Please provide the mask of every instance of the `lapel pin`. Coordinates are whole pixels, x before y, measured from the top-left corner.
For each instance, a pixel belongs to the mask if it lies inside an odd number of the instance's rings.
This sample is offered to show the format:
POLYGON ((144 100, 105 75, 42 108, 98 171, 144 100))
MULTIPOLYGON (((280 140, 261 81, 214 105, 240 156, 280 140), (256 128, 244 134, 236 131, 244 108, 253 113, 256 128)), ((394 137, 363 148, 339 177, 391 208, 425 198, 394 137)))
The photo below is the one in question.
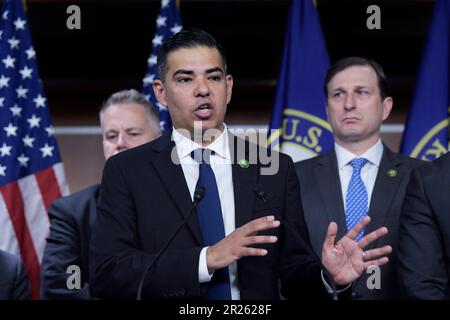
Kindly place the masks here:
POLYGON ((387 174, 389 177, 393 177, 397 176, 398 173, 397 170, 393 169, 389 169, 391 170, 388 170, 387 174))
POLYGON ((244 168, 245 169, 249 167, 250 166, 249 161, 245 159, 241 159, 239 162, 240 167, 244 168))

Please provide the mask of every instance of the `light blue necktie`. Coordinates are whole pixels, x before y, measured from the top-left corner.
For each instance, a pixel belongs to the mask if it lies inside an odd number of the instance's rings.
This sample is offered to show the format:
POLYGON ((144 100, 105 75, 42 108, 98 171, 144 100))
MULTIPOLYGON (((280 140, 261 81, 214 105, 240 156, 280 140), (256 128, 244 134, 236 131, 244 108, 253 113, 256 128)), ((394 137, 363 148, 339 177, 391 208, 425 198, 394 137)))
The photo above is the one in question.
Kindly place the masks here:
MULTIPOLYGON (((364 158, 355 158, 350 162, 353 168, 352 176, 348 186, 346 198, 346 223, 348 231, 352 229, 368 212, 368 195, 364 184, 361 178, 361 170, 364 165, 369 161, 364 158)), ((365 231, 363 231, 356 237, 355 241, 359 241, 363 236, 365 231)))
MULTIPOLYGON (((209 149, 196 149, 193 153, 192 157, 199 163, 199 177, 197 183, 197 187, 201 186, 206 190, 203 198, 197 206, 197 219, 202 236, 204 246, 210 246, 215 244, 225 237, 224 225, 219 194, 214 173, 209 163, 210 155, 214 152, 209 149)), ((228 267, 215 270, 214 274, 203 297, 205 300, 231 300, 231 288, 228 267)))

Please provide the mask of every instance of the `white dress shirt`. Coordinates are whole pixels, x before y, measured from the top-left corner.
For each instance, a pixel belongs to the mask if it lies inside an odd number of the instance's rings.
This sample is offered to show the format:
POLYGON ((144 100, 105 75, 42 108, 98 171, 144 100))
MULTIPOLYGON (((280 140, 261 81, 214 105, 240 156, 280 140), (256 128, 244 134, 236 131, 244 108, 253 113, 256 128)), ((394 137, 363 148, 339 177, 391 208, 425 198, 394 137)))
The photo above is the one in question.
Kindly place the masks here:
MULTIPOLYGON (((229 146, 229 140, 228 129, 224 123, 224 129, 221 135, 214 140, 207 148, 213 151, 210 158, 210 164, 215 176, 219 194, 224 224, 225 234, 227 236, 235 230, 235 211, 234 192, 232 176, 231 158, 229 146)), ((199 175, 199 164, 191 158, 191 153, 202 146, 187 138, 173 128, 172 137, 176 145, 176 149, 188 187, 192 200, 199 175)), ((211 281, 212 275, 209 274, 206 259, 206 251, 208 247, 204 247, 200 253, 198 274, 200 283, 211 281)), ((240 298, 237 275, 237 265, 235 261, 228 267, 230 276, 231 296, 233 300, 239 300, 240 298)))
POLYGON ((341 184, 344 207, 346 209, 346 198, 348 186, 353 172, 353 168, 350 162, 355 158, 359 157, 367 159, 369 161, 361 168, 361 177, 366 189, 368 197, 368 209, 370 206, 371 197, 376 179, 383 151, 383 145, 380 138, 372 147, 360 156, 354 154, 335 143, 335 149, 337 160, 339 175, 341 184))

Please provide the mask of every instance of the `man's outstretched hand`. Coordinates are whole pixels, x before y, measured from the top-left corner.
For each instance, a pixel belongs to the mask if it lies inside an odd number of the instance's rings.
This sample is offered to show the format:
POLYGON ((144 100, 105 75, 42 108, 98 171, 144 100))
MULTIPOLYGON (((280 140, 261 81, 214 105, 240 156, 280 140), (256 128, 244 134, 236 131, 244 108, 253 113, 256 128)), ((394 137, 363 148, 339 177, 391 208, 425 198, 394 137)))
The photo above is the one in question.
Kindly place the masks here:
POLYGON ((365 247, 388 233, 387 227, 382 227, 366 235, 358 242, 354 241, 356 237, 370 221, 370 217, 366 216, 336 243, 337 225, 335 222, 331 222, 328 227, 327 233, 322 250, 322 263, 329 273, 334 281, 338 285, 346 285, 357 279, 370 265, 385 265, 389 260, 386 256, 390 254, 392 250, 391 246, 387 245, 383 247, 364 251, 365 247))

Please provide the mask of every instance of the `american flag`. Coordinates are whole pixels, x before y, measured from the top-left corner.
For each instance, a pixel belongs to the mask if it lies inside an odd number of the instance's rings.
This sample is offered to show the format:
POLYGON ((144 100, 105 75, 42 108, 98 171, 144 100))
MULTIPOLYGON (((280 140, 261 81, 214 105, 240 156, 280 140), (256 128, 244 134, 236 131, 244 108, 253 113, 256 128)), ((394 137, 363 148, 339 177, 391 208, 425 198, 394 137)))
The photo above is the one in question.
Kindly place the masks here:
POLYGON ((46 100, 40 80, 29 27, 21 0, 5 0, 0 19, 0 249, 22 256, 31 284, 33 298, 39 299, 40 265, 49 228, 48 208, 52 201, 68 193, 63 167, 54 135, 46 100))
POLYGON ((179 11, 176 0, 162 0, 159 14, 156 20, 156 31, 152 43, 152 51, 147 63, 147 70, 143 82, 143 93, 151 102, 155 106, 157 106, 159 113, 161 130, 164 132, 171 128, 171 122, 169 113, 166 106, 161 105, 157 100, 154 94, 152 85, 153 80, 157 78, 157 54, 159 46, 168 38, 181 30, 182 28, 181 20, 179 11))

